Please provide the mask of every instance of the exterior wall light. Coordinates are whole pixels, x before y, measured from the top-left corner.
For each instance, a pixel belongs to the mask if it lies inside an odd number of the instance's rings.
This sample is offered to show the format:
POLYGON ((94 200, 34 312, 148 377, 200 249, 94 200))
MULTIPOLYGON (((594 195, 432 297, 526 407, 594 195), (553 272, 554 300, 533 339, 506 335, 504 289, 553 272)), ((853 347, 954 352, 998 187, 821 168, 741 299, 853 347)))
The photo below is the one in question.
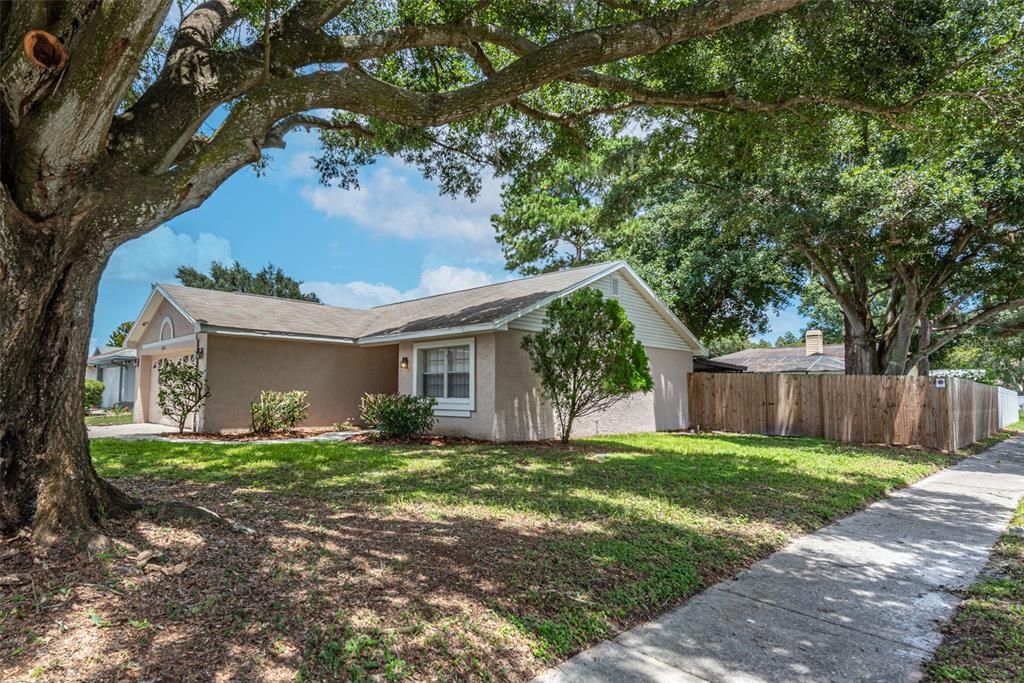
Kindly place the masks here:
POLYGON ((408 369, 409 367, 409 361, 408 357, 402 357, 400 363, 400 368, 403 369, 408 369))

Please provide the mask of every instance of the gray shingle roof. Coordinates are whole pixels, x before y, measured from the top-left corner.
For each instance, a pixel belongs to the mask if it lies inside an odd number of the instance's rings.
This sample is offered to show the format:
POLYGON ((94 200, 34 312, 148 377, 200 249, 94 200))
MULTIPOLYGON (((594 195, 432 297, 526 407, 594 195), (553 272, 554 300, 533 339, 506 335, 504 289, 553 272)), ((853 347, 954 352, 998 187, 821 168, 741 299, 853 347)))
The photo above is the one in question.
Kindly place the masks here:
POLYGON ((824 345, 824 353, 808 355, 804 346, 766 349, 747 349, 717 357, 711 360, 746 366, 748 372, 845 372, 844 348, 842 344, 824 345))
POLYGON ((369 311, 328 306, 322 304, 265 296, 212 290, 175 285, 161 284, 161 288, 194 320, 211 326, 267 332, 347 338, 357 338, 366 326, 369 316, 369 311))
POLYGON ((174 285, 159 285, 171 298, 194 319, 208 326, 294 335, 306 335, 352 339, 494 323, 615 267, 618 263, 604 263, 504 282, 367 309, 355 309, 256 295, 225 292, 174 285))

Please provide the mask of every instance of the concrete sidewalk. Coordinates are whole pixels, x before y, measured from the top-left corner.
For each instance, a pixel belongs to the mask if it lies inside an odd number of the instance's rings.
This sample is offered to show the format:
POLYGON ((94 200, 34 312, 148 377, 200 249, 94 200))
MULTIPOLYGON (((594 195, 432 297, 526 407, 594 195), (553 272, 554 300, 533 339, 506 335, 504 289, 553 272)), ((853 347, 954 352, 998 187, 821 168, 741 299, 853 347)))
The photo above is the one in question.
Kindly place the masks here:
POLYGON ((1024 437, 1018 436, 934 475, 822 530, 801 538, 750 569, 699 594, 679 608, 582 653, 535 679, 546 683, 588 681, 911 681, 921 679, 920 667, 942 639, 937 627, 951 617, 960 599, 951 592, 971 584, 985 565, 991 548, 1008 523, 1024 489, 1024 437))

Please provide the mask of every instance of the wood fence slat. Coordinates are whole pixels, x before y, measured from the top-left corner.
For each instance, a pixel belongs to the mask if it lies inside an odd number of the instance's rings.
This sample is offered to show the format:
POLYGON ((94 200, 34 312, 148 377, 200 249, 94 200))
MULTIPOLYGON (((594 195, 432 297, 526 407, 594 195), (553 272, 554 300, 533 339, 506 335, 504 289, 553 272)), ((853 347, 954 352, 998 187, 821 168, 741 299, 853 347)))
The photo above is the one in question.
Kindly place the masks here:
POLYGON ((794 375, 771 373, 692 373, 689 379, 690 424, 705 430, 796 436, 813 436, 847 442, 917 445, 936 450, 958 449, 994 434, 1007 419, 1007 398, 995 387, 957 378, 947 378, 945 388, 938 388, 930 378, 910 377, 822 375, 794 375))

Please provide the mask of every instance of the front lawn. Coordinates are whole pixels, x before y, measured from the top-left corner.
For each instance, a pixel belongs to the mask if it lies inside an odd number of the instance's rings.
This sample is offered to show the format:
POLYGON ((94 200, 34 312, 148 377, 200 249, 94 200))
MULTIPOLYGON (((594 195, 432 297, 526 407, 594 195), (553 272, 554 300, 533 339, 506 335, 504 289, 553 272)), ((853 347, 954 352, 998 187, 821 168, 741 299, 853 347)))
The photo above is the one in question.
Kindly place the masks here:
POLYGON ((1 561, 0 574, 31 574, 32 581, 5 592, 0 604, 0 678, 37 675, 94 678, 299 678, 527 679, 547 665, 656 614, 781 547, 795 535, 811 531, 951 462, 952 457, 934 453, 862 448, 813 440, 753 436, 660 434, 588 439, 571 452, 545 446, 466 444, 454 446, 382 446, 329 443, 217 445, 95 439, 91 445, 98 470, 128 491, 150 499, 185 499, 214 509, 257 531, 255 538, 205 523, 159 522, 150 511, 110 525, 118 550, 80 566, 50 558, 46 570, 20 555, 1 561), (136 553, 154 547, 165 554, 141 570, 136 553))
POLYGON ((133 420, 132 412, 123 412, 121 413, 115 413, 99 415, 90 415, 85 417, 86 426, 104 426, 130 424, 133 420))

